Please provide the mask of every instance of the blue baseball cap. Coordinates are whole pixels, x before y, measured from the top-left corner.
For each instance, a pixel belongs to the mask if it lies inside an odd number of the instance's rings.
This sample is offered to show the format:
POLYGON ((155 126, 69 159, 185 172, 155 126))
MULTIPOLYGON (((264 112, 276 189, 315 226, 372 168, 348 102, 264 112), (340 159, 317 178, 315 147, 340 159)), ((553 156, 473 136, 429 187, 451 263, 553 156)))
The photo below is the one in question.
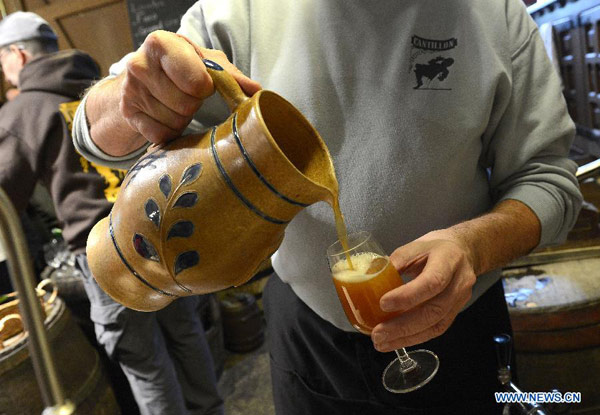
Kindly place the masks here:
POLYGON ((0 47, 5 46, 23 41, 34 39, 43 39, 56 40, 57 36, 46 20, 34 13, 30 12, 17 11, 6 16, 0 22, 0 47))

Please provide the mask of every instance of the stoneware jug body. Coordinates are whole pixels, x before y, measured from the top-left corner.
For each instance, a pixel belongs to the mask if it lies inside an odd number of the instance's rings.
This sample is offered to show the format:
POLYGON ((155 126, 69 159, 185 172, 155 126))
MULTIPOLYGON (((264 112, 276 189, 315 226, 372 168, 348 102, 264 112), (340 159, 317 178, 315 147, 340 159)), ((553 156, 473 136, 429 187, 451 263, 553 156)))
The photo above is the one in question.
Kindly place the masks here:
POLYGON ((285 227, 300 210, 313 203, 324 200, 331 203, 337 192, 337 183, 327 148, 313 127, 290 103, 271 91, 261 90, 251 98, 245 96, 233 78, 216 63, 204 61, 216 87, 232 110, 231 116, 222 124, 201 135, 188 135, 150 149, 128 172, 110 215, 96 224, 88 239, 87 253, 91 271, 99 284, 111 297, 127 307, 143 311, 157 310, 167 305, 177 297, 212 292, 243 283, 253 276, 258 266, 277 249, 283 239, 285 227))

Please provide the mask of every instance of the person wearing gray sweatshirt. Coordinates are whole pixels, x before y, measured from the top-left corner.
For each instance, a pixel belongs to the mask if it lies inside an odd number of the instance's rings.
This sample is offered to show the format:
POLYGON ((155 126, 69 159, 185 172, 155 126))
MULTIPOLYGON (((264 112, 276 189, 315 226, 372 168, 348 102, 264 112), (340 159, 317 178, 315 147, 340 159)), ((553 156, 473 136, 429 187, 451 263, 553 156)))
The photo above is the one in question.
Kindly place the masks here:
POLYGON ((111 68, 112 75, 90 90, 75 118, 74 143, 88 159, 114 167, 129 167, 152 141, 158 143, 179 136, 187 126, 204 130, 229 116, 224 104, 217 96, 200 57, 212 59, 231 72, 248 95, 263 87, 279 93, 301 110, 323 137, 331 153, 340 185, 340 200, 350 231, 369 230, 381 243, 397 269, 402 270, 416 257, 426 258, 415 279, 381 297, 380 308, 404 313, 375 327, 370 338, 355 332, 346 318, 335 291, 325 257, 326 249, 336 238, 333 214, 323 202, 303 210, 287 227, 284 240, 272 259, 275 274, 264 291, 275 407, 279 414, 501 414, 492 392, 499 390, 492 335, 511 331, 498 268, 537 247, 562 242, 576 220, 582 199, 574 174, 576 166, 567 156, 575 131, 560 90, 560 80, 549 61, 535 25, 520 0, 461 1, 319 0, 205 0, 197 2, 183 17, 178 35, 161 31, 151 34, 139 49, 111 68), (415 346, 432 350, 440 357, 440 370, 429 384, 409 394, 391 394, 381 386, 381 373, 397 348, 415 346))

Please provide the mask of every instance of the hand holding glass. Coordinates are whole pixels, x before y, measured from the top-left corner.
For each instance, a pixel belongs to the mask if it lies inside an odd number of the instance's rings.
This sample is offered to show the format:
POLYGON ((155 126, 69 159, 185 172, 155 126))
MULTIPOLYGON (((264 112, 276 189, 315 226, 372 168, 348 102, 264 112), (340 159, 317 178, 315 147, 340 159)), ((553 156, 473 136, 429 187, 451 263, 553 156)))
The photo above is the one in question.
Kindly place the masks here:
MULTIPOLYGON (((348 245, 345 250, 339 240, 327 249, 329 263, 337 293, 350 323, 361 333, 369 335, 376 325, 400 314, 399 312, 394 313, 384 312, 379 305, 380 298, 387 292, 402 285, 402 279, 388 257, 369 232, 363 231, 348 235, 348 245)), ((384 370, 382 378, 383 385, 388 391, 396 393, 406 393, 420 388, 431 380, 439 368, 439 360, 433 352, 424 349, 408 352, 403 348, 396 351, 397 357, 384 370)))

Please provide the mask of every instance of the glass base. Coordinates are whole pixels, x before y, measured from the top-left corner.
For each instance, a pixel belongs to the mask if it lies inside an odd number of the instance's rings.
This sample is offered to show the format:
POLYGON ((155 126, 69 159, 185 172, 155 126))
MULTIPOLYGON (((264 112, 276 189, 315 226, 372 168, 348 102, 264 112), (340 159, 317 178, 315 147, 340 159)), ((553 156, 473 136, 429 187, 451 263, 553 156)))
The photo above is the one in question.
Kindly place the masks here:
POLYGON ((425 385, 434 377, 438 370, 439 366, 439 359, 434 353, 428 350, 421 349, 419 350, 411 351, 406 354, 417 364, 402 370, 399 358, 394 359, 386 368, 383 373, 382 378, 383 385, 389 392, 396 393, 405 393, 413 391, 425 385))

